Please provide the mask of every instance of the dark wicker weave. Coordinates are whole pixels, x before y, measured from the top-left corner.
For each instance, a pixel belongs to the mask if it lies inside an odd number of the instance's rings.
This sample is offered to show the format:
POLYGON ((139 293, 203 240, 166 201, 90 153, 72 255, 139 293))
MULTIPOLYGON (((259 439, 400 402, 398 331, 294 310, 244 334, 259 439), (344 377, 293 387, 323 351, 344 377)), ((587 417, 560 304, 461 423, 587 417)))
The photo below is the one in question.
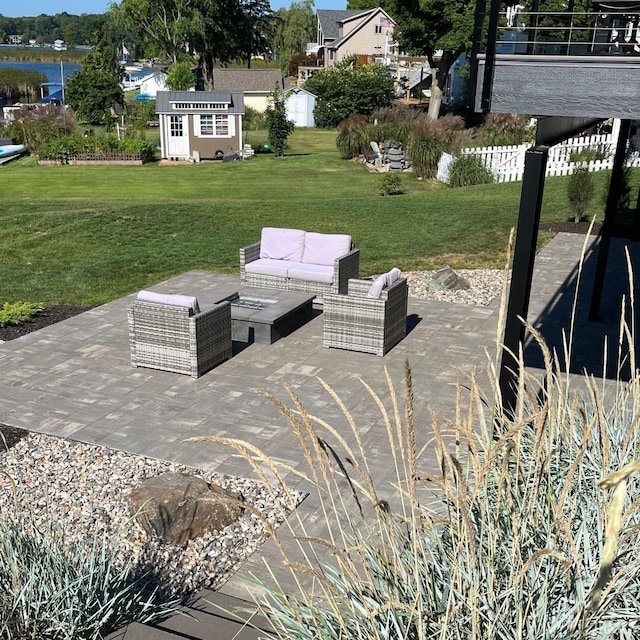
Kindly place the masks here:
POLYGON ((224 302, 190 317, 188 307, 136 300, 128 310, 128 323, 132 366, 151 368, 189 375, 197 378, 232 356, 231 322, 231 311, 229 302, 224 302))
POLYGON ((328 294, 324 296, 323 317, 323 346, 372 353, 381 357, 406 336, 406 326, 408 295, 407 279, 402 278, 383 291, 379 299, 368 298, 367 294, 372 285, 371 281, 352 279, 348 281, 348 295, 328 294))
POLYGON ((332 284, 250 273, 246 272, 245 265, 259 258, 260 254, 260 241, 240 249, 240 272, 242 285, 247 287, 266 288, 312 293, 322 297, 327 293, 346 293, 348 288, 348 282, 350 278, 357 278, 359 274, 359 249, 352 248, 350 252, 337 259, 334 264, 334 276, 332 284))

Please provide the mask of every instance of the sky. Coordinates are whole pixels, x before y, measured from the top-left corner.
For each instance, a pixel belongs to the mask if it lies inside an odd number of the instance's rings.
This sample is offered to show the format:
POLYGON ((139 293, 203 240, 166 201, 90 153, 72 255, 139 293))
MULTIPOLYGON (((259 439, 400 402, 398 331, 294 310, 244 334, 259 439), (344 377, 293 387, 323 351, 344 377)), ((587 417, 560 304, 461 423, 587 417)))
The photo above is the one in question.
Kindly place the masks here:
MULTIPOLYGON (((77 15, 84 13, 102 13, 106 11, 110 4, 109 0, 22 0, 18 3, 13 0, 0 0, 0 14, 10 17, 36 16, 42 14, 51 15, 64 12, 77 15)), ((347 0, 315 0, 315 9, 346 9, 347 0)), ((271 0, 271 6, 273 10, 283 7, 289 7, 293 0, 271 0)))

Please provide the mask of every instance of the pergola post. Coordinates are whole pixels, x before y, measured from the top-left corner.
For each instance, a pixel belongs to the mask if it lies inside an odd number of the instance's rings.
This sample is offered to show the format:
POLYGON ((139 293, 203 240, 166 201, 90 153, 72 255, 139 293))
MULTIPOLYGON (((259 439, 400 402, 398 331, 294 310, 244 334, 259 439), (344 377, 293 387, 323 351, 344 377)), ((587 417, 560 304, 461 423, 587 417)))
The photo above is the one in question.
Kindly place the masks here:
POLYGON ((524 340, 524 326, 519 318, 527 318, 543 195, 548 154, 548 146, 536 146, 527 150, 525 156, 525 166, 521 193, 519 213, 514 250, 512 273, 506 317, 499 378, 499 385, 501 393, 503 410, 510 412, 515 408, 517 382, 520 371, 518 356, 520 347, 524 340))
POLYGON ((608 193, 603 221, 600 233, 600 239, 589 313, 589 320, 596 321, 599 317, 601 300, 611 240, 615 224, 615 220, 620 198, 622 186, 627 143, 630 131, 631 121, 627 119, 621 121, 608 193))

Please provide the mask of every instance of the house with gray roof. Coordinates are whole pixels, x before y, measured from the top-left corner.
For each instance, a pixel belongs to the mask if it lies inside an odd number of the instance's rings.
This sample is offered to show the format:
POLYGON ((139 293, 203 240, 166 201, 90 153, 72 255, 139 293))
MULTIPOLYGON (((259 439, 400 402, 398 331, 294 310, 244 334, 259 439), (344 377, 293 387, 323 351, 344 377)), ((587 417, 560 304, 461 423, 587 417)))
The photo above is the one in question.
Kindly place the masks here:
POLYGON ((261 113, 267 109, 268 97, 277 85, 281 92, 285 87, 281 71, 277 69, 243 69, 221 68, 214 70, 213 75, 215 91, 226 91, 239 92, 243 93, 245 108, 249 107, 261 113))
POLYGON ((318 27, 317 40, 319 47, 318 55, 326 69, 350 55, 379 59, 388 63, 391 57, 397 56, 397 44, 394 37, 395 21, 382 8, 378 7, 373 9, 363 10, 317 10, 318 27))
POLYGON ((159 125, 161 145, 161 154, 163 159, 221 160, 234 154, 241 155, 243 134, 242 127, 245 108, 242 92, 220 91, 159 91, 156 96, 156 111, 159 117, 159 125))

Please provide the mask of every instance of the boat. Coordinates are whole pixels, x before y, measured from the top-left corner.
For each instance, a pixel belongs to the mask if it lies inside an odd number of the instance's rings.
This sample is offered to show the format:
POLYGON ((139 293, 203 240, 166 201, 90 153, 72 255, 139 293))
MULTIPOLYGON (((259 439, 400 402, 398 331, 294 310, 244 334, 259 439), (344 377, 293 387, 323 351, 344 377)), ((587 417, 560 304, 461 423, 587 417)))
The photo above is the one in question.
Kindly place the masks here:
POLYGON ((26 152, 27 149, 25 145, 19 144, 14 144, 10 145, 4 145, 0 146, 0 161, 5 161, 21 155, 26 152))
POLYGON ((65 85, 59 82, 46 82, 40 84, 41 94, 41 104, 64 104, 64 93, 65 85))

